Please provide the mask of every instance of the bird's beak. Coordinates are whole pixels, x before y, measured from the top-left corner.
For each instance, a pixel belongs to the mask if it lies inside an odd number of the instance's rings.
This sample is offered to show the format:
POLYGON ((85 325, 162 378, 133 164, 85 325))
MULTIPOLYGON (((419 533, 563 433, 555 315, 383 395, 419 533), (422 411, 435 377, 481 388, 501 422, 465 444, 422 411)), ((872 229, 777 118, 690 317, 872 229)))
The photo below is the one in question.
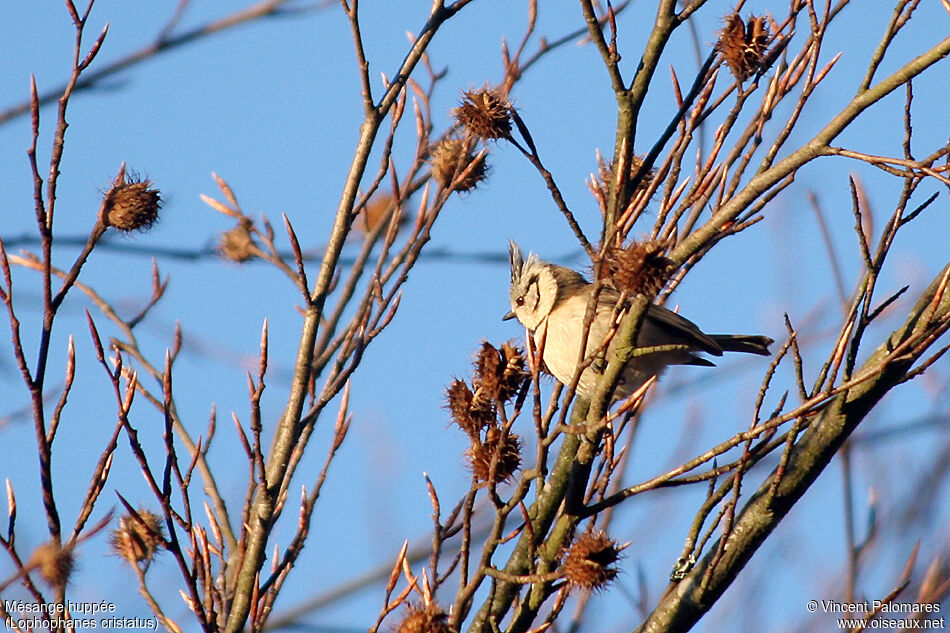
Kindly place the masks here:
POLYGON ((509 312, 505 314, 502 318, 503 321, 511 320, 512 319, 516 316, 513 311, 509 311, 509 312))

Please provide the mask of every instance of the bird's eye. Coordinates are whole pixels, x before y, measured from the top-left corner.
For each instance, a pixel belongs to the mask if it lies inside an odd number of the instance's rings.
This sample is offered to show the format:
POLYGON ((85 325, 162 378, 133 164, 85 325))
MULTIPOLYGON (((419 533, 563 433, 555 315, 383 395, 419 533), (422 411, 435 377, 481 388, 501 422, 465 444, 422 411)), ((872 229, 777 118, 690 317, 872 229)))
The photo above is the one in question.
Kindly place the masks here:
POLYGON ((516 298, 516 305, 520 307, 524 305, 524 298, 523 296, 516 298))

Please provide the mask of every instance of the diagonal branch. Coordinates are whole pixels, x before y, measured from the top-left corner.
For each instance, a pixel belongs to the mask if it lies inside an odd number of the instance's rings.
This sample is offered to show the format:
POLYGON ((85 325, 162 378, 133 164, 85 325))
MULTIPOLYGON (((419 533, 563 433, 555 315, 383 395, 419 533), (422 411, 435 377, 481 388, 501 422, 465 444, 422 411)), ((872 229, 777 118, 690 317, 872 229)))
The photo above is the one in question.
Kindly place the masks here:
POLYGON ((638 629, 637 633, 669 633, 688 630, 710 609, 765 540, 831 461, 835 454, 872 408, 892 389, 912 376, 914 363, 921 359, 932 344, 950 328, 950 292, 945 291, 950 268, 948 264, 922 294, 904 325, 892 333, 865 362, 862 371, 872 377, 842 393, 821 412, 792 451, 778 486, 772 484, 780 474, 775 470, 750 499, 737 518, 724 546, 714 545, 708 555, 681 581, 671 587, 654 611, 638 629))
POLYGON ((871 88, 860 92, 810 141, 770 168, 754 176, 746 186, 716 212, 707 223, 680 242, 668 257, 681 264, 698 252, 729 223, 734 221, 758 198, 809 161, 825 153, 831 142, 860 115, 871 106, 907 82, 950 55, 950 36, 909 62, 871 88))

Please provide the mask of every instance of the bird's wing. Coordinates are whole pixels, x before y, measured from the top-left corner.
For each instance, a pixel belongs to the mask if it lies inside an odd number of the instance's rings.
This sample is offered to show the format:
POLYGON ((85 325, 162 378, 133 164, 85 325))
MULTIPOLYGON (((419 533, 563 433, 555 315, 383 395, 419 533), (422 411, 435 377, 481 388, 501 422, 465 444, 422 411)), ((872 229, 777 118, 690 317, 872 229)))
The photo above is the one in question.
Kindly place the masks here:
POLYGON ((662 306, 651 304, 648 308, 646 316, 654 325, 663 329, 672 335, 686 339, 690 343, 708 353, 718 356, 722 355, 723 351, 719 344, 701 331, 699 327, 691 321, 662 306))

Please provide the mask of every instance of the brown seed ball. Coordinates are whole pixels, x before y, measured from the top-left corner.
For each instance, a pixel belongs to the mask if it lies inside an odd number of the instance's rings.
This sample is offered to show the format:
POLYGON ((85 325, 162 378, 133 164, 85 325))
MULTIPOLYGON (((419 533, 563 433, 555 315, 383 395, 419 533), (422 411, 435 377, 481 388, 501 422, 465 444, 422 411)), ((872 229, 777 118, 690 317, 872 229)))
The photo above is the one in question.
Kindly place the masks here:
POLYGON ((138 510, 138 519, 130 514, 120 518, 118 528, 111 533, 111 546, 115 554, 133 563, 144 561, 150 561, 159 548, 164 544, 164 533, 159 517, 150 511, 144 510, 138 510))
POLYGON ((55 542, 51 541, 37 547, 33 552, 26 567, 38 569, 42 578, 52 587, 62 586, 67 583, 74 567, 74 557, 72 548, 65 548, 55 542))
POLYGON ((719 33, 719 39, 715 47, 733 74, 740 82, 744 81, 764 69, 766 62, 766 53, 770 36, 769 28, 764 17, 751 15, 745 23, 737 12, 725 17, 725 26, 719 33))
POLYGON ((482 430, 495 420, 495 412, 492 403, 476 402, 474 394, 465 381, 455 378, 446 391, 446 407, 449 411, 454 422, 471 437, 477 438, 482 430))
MULTIPOLYGON (((364 233, 368 233, 378 228, 381 222, 389 223, 391 212, 397 205, 397 201, 389 191, 385 193, 374 195, 358 212, 357 218, 354 223, 354 229, 358 230, 364 233)), ((399 223, 401 224, 406 221, 406 216, 400 216, 399 223)))
POLYGON ((500 483, 510 478, 519 468, 521 461, 520 451, 522 443, 520 437, 512 433, 505 433, 496 426, 489 426, 484 442, 475 441, 472 446, 467 452, 469 463, 476 480, 482 482, 500 483), (492 468, 494 464, 494 477, 492 477, 492 468))
POLYGON ((406 615, 396 626, 396 633, 452 633, 447 622, 448 615, 433 602, 427 605, 409 605, 406 615))
POLYGON ((452 111, 457 122, 472 137, 483 140, 505 138, 509 138, 511 131, 511 105, 507 98, 498 90, 486 86, 481 89, 463 92, 461 104, 452 111))
POLYGON ((221 233, 216 250, 220 256, 231 261, 241 263, 248 261, 258 255, 258 249, 254 241, 250 230, 251 226, 249 222, 241 221, 234 228, 221 233))
POLYGON ((435 145, 430 151, 430 159, 433 177, 442 188, 448 189, 454 185, 455 190, 461 192, 471 191, 487 177, 488 167, 484 155, 476 155, 470 142, 456 138, 448 138, 435 145))
POLYGON ((602 531, 598 530, 593 532, 587 532, 582 535, 571 545, 564 559, 562 570, 565 578, 573 586, 586 591, 594 591, 602 589, 617 576, 618 571, 614 565, 620 557, 620 547, 602 531))
MULTIPOLYGON (((611 183, 616 180, 613 163, 604 160, 598 153, 598 171, 599 179, 596 183, 605 196, 610 190, 611 183)), ((656 176, 656 170, 651 168, 646 171, 642 176, 634 192, 639 193, 648 189, 651 185, 656 176)), ((644 160, 636 155, 632 155, 627 176, 628 182, 636 176, 644 164, 644 160)))
POLYGON ((505 365, 502 374, 501 383, 502 381, 501 392, 499 396, 502 400, 507 400, 516 395, 520 390, 525 380, 529 378, 530 374, 527 369, 523 350, 506 342, 501 347, 501 352, 505 365))
POLYGON ((135 230, 147 230, 157 221, 161 203, 161 195, 158 189, 151 188, 152 183, 149 179, 139 180, 136 176, 130 175, 122 178, 109 189, 103 201, 101 219, 103 224, 128 232, 135 230))
POLYGON ((662 243, 654 241, 637 242, 633 241, 625 248, 610 248, 606 253, 602 270, 609 284, 620 291, 627 291, 630 295, 643 294, 652 297, 658 294, 675 270, 675 264, 664 256, 665 247, 662 243))
POLYGON ((486 341, 475 358, 475 375, 473 381, 475 392, 476 400, 484 400, 494 403, 501 403, 508 400, 518 393, 524 381, 529 375, 525 367, 525 363, 522 351, 508 343, 504 343, 499 350, 486 341))
POLYGON ((475 359, 475 374, 473 380, 477 398, 494 403, 500 399, 501 391, 501 381, 504 368, 504 362, 498 350, 485 340, 475 359))

